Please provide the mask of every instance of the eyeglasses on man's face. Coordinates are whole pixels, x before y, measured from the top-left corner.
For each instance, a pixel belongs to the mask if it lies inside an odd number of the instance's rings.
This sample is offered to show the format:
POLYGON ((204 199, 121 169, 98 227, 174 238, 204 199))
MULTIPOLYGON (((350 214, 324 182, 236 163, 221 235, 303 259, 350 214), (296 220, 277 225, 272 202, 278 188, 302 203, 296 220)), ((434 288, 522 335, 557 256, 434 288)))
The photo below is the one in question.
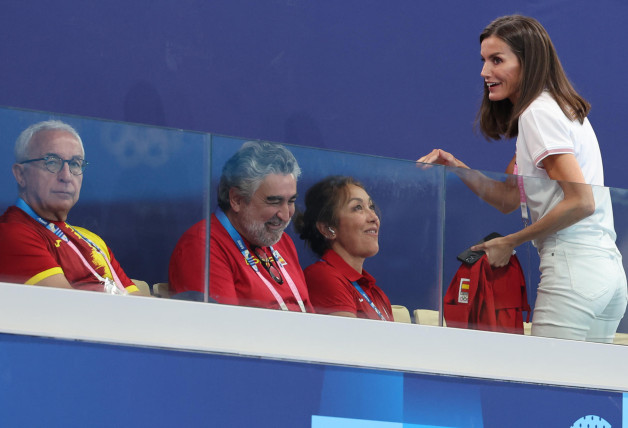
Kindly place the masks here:
POLYGON ((65 163, 67 163, 69 168, 70 173, 77 176, 82 175, 84 171, 88 164, 88 162, 83 159, 79 158, 74 158, 67 160, 65 160, 55 155, 48 155, 41 158, 27 160, 18 163, 25 164, 38 161, 43 161, 45 167, 49 172, 53 173, 57 173, 63 169, 65 163))
POLYGON ((276 283, 283 284, 283 279, 280 272, 273 262, 262 248, 258 247, 254 247, 254 252, 257 257, 261 262, 262 265, 276 283))

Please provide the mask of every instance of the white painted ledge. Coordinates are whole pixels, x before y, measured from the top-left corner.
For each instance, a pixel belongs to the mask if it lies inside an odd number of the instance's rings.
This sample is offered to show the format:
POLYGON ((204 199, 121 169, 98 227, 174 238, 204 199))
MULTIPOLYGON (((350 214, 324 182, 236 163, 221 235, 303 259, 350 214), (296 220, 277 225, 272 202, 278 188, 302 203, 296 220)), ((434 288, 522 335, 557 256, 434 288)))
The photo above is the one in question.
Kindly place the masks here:
POLYGON ((80 340, 95 342, 264 357, 268 358, 482 378, 628 392, 628 347, 438 327, 335 317, 144 297, 104 295, 100 293, 0 283, 0 332, 6 333, 80 340))

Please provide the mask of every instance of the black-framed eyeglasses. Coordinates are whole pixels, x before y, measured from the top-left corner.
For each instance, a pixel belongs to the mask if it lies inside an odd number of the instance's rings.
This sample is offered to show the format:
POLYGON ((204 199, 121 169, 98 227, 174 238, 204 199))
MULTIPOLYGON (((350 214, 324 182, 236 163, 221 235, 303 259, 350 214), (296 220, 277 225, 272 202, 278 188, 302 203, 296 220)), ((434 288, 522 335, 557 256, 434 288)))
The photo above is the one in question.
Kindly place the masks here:
POLYGON ((254 252, 256 256, 260 261, 262 265, 272 278, 276 282, 280 285, 283 284, 283 279, 279 270, 271 258, 269 258, 265 251, 259 247, 255 247, 254 252))
POLYGON ((62 170, 65 163, 67 163, 72 174, 77 176, 82 175, 84 171, 88 164, 88 162, 83 159, 79 158, 74 158, 66 160, 54 155, 49 155, 41 158, 33 159, 20 162, 20 164, 24 164, 39 161, 44 161, 44 165, 47 170, 52 173, 57 173, 62 170))

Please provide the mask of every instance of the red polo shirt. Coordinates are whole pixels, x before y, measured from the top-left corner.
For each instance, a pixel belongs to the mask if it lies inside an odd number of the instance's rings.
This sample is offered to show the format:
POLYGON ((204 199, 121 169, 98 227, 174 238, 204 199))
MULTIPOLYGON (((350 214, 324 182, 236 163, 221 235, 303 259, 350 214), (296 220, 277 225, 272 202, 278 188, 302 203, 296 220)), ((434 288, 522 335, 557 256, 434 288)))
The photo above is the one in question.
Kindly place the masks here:
POLYGON ((360 274, 348 264, 334 251, 330 249, 323 254, 322 259, 306 268, 304 272, 311 301, 317 313, 327 314, 340 311, 354 313, 358 318, 380 319, 379 316, 362 295, 351 282, 356 281, 371 300, 386 320, 393 321, 391 304, 387 296, 375 283, 375 279, 365 270, 360 274))

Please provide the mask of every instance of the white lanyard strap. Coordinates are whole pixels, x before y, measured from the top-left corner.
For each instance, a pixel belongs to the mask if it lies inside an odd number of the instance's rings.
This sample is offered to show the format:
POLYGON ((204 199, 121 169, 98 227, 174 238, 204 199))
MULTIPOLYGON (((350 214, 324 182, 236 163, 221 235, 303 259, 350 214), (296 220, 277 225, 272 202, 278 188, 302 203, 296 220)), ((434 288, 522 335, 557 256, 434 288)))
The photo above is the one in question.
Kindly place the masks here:
POLYGON ((106 291, 113 292, 113 290, 108 289, 113 285, 120 291, 115 294, 127 294, 125 289, 109 260, 100 248, 81 234, 75 229, 68 225, 76 233, 91 247, 95 249, 104 259, 113 277, 113 284, 111 279, 102 277, 85 258, 73 242, 71 242, 64 232, 53 223, 49 222, 37 215, 31 207, 22 199, 18 198, 16 206, 26 213, 64 242, 76 253, 85 267, 96 277, 98 281, 105 285, 106 291))
MULTIPOLYGON (((86 237, 73 227, 68 225, 69 227, 85 241, 101 255, 107 264, 113 278, 113 283, 119 290, 125 292, 122 294, 126 294, 126 290, 118 276, 115 270, 111 264, 108 257, 102 250, 102 249, 86 237)), ((111 280, 107 278, 102 277, 89 265, 76 246, 68 240, 68 244, 72 244, 71 246, 77 254, 82 258, 83 264, 89 268, 95 276, 97 276, 104 284, 108 284, 111 280)))
POLYGON ((525 192, 523 176, 518 175, 518 167, 515 162, 514 169, 514 173, 517 177, 517 182, 520 198, 520 206, 524 227, 527 227, 529 224, 529 216, 527 208, 527 201, 525 192))
POLYGON ((285 311, 289 311, 288 307, 287 306, 282 298, 275 288, 267 279, 262 276, 260 271, 256 267, 255 271, 258 276, 272 294, 275 299, 278 303, 281 309, 285 311))
POLYGON ((285 278, 288 283, 289 287, 297 301, 300 308, 302 312, 307 312, 306 310, 298 289, 296 285, 287 271, 284 267, 285 261, 280 255, 278 251, 271 246, 269 248, 271 249, 272 255, 280 270, 282 274, 285 278))
MULTIPOLYGON (((282 310, 287 311, 289 310, 283 299, 276 289, 267 279, 262 276, 255 260, 246 246, 241 236, 233 226, 226 215, 221 209, 217 209, 215 215, 226 230, 246 260, 249 265, 256 273, 271 293, 279 305, 282 310)), ((302 312, 307 312, 299 292, 294 282, 283 265, 287 263, 281 257, 278 251, 271 246, 270 249, 281 272, 284 276, 292 293, 297 301, 302 312)))

